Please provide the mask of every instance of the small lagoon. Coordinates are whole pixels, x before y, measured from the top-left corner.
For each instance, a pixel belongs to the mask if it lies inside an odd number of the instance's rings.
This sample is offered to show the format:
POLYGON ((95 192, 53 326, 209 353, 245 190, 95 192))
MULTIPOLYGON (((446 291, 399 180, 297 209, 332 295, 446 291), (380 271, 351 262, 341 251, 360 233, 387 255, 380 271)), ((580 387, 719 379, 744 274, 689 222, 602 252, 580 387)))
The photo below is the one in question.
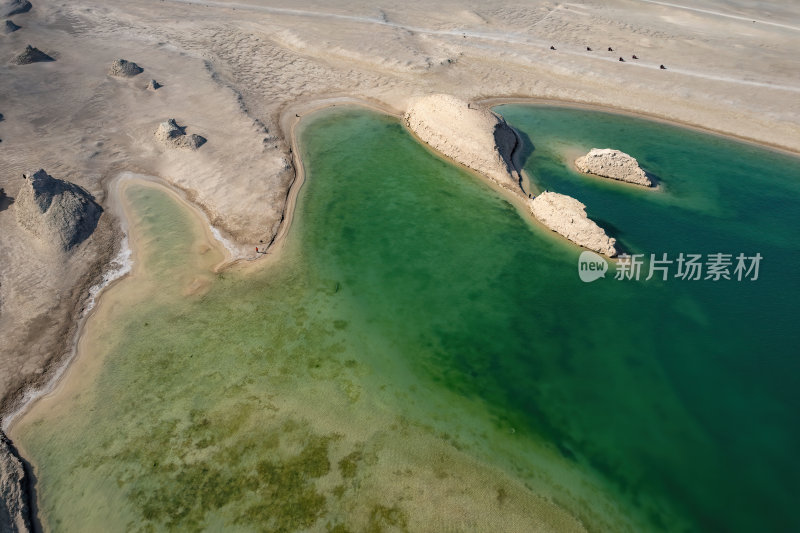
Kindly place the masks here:
POLYGON ((308 117, 299 136, 307 173, 285 249, 265 263, 211 272, 221 257, 194 214, 164 189, 143 183, 129 183, 121 193, 130 212, 137 267, 136 274, 108 290, 87 326, 79 357, 59 390, 36 405, 11 432, 37 470, 41 516, 52 531, 456 531, 579 531, 581 522, 591 531, 787 531, 800 529, 793 498, 800 490, 800 413, 799 304, 800 159, 723 138, 626 116, 558 107, 505 105, 495 109, 529 138, 526 170, 536 188, 573 195, 632 253, 762 254, 758 281, 614 280, 614 265, 605 279, 583 284, 576 273, 580 250, 526 217, 477 177, 437 157, 415 141, 396 119, 361 109, 336 107, 308 117), (629 153, 661 181, 656 191, 579 175, 570 162, 593 147, 613 147, 629 153))

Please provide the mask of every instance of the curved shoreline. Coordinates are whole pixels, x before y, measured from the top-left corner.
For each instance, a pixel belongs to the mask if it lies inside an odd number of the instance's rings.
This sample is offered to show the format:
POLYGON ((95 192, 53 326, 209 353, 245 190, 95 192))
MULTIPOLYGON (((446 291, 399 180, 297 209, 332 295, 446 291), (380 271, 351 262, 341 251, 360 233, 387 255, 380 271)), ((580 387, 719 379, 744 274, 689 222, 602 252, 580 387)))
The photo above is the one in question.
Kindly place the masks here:
MULTIPOLYGON (((84 334, 86 322, 100 306, 106 289, 134 274, 130 269, 104 280, 109 271, 107 267, 126 251, 125 243, 129 235, 127 214, 121 213, 120 196, 125 186, 123 182, 132 179, 151 182, 165 189, 200 216, 204 223, 204 227, 214 241, 220 243, 224 258, 213 270, 219 272, 246 262, 272 261, 284 247, 287 236, 291 230, 300 190, 306 179, 304 163, 299 151, 298 128, 305 116, 342 104, 367 108, 385 115, 401 117, 400 113, 384 104, 345 96, 308 101, 287 107, 281 114, 280 122, 291 148, 292 160, 295 167, 295 177, 288 189, 278 230, 267 249, 271 258, 259 257, 252 259, 236 255, 202 209, 190 200, 184 191, 159 178, 128 171, 121 172, 108 181, 108 208, 117 215, 123 236, 118 243, 120 251, 102 271, 103 282, 90 288, 89 294, 79 306, 83 313, 76 320, 76 330, 68 353, 46 381, 47 385, 30 393, 30 397, 21 399, 19 407, 2 418, 2 429, 5 433, 14 426, 14 422, 24 415, 37 400, 54 392, 67 376, 78 354, 78 346, 84 334)), ((800 156, 800 152, 718 131, 659 117, 606 106, 601 106, 558 100, 527 98, 490 98, 477 101, 490 106, 506 104, 543 105, 589 110, 634 117, 710 134, 760 147, 794 157, 800 156)), ((526 213, 524 204, 519 196, 494 185, 490 180, 481 179, 518 209, 524 220, 534 220, 526 213)), ((407 128, 417 141, 438 156, 474 174, 478 173, 431 148, 407 128)), ((24 451, 16 445, 21 458, 26 457, 24 451)), ((37 508, 39 502, 30 502, 33 509, 37 508)))
MULTIPOLYGON (((281 113, 279 121, 282 131, 289 142, 295 171, 295 178, 288 189, 278 230, 268 246, 266 256, 251 258, 235 253, 235 244, 231 243, 212 225, 208 216, 203 210, 189 199, 185 191, 160 178, 132 171, 122 171, 109 181, 106 190, 110 200, 114 195, 113 187, 117 186, 121 176, 129 174, 165 187, 204 219, 215 240, 222 243, 225 250, 225 258, 214 270, 220 272, 246 261, 260 262, 272 260, 282 248, 291 228, 299 192, 306 179, 304 166, 300 153, 297 130, 305 116, 341 104, 362 107, 400 119, 403 113, 382 102, 349 96, 334 96, 300 102, 287 106, 281 113)), ((513 97, 489 97, 475 102, 491 107, 507 104, 534 105, 578 109, 615 114, 648 120, 726 138, 794 157, 800 157, 800 152, 795 152, 790 149, 687 123, 611 106, 556 99, 513 97)), ((21 399, 14 410, 2 416, 2 430, 7 433, 13 426, 13 421, 24 413, 35 400, 55 387, 74 358, 74 350, 82 335, 84 323, 91 314, 91 310, 77 318, 77 328, 67 350, 68 355, 56 368, 44 388, 24 392, 30 399, 21 399)), ((526 206, 519 196, 494 185, 490 180, 481 180, 513 205, 524 219, 546 228, 527 214, 526 206)), ((79 308, 85 310, 91 301, 96 307, 105 289, 127 276, 123 275, 110 281, 93 293, 89 293, 79 308)), ((418 142, 432 153, 477 176, 477 172, 434 150, 420 139, 413 131, 404 127, 418 142)), ((535 184, 528 174, 523 176, 533 190, 535 184)), ((123 236, 118 246, 122 246, 125 237, 125 225, 120 221, 123 236)), ((101 272, 104 278, 108 272, 107 267, 101 272)), ((114 211, 113 199, 108 206, 114 211)), ((521 175, 526 172, 521 168, 521 175)))
MULTIPOLYGON (((281 129, 289 142, 295 171, 295 177, 288 189, 279 228, 267 249, 269 255, 273 255, 281 249, 291 227, 298 196, 306 177, 297 139, 297 128, 305 116, 340 104, 359 106, 398 118, 402 118, 402 112, 392 108, 383 102, 351 96, 334 96, 298 102, 283 109, 279 121, 281 129)), ((632 117, 688 129, 744 143, 793 157, 800 157, 800 153, 788 148, 664 117, 612 106, 558 99, 523 97, 487 97, 474 102, 491 107, 507 104, 534 105, 580 109, 632 117)), ((221 242, 226 252, 226 259, 215 268, 215 272, 219 272, 245 261, 266 261, 264 257, 248 259, 243 255, 235 253, 236 245, 230 242, 211 222, 205 211, 189 199, 185 191, 158 177, 139 173, 135 170, 127 170, 119 173, 109 181, 106 188, 109 198, 113 197, 112 188, 121 175, 132 174, 167 188, 203 217, 215 240, 221 242)), ((23 405, 1 417, 3 432, 14 426, 10 418, 15 418, 27 408, 23 405)), ((408 132, 432 153, 474 174, 475 171, 432 149, 410 130, 406 128, 408 132)), ((503 188, 490 186, 513 204, 523 215, 525 207, 516 194, 503 194, 503 188)), ((106 287, 113 285, 116 278, 92 294, 88 294, 80 307, 85 310, 90 301, 98 301, 106 287)), ((80 323, 74 337, 80 338, 82 327, 80 323)), ((525 179, 533 190, 533 181, 526 174, 525 179)), ((122 246, 125 232, 117 245, 122 246)), ((106 267, 101 274, 105 276, 109 272, 106 267)), ((97 285, 91 285, 89 291, 97 285)))
POLYGON ((744 143, 752 146, 759 147, 794 157, 800 157, 800 149, 796 150, 787 146, 779 145, 708 127, 697 124, 666 117, 662 115, 646 113, 606 104, 598 104, 569 100, 527 97, 490 97, 477 100, 475 102, 491 108, 502 105, 527 105, 547 107, 558 107, 599 112, 636 118, 687 129, 698 132, 744 143))

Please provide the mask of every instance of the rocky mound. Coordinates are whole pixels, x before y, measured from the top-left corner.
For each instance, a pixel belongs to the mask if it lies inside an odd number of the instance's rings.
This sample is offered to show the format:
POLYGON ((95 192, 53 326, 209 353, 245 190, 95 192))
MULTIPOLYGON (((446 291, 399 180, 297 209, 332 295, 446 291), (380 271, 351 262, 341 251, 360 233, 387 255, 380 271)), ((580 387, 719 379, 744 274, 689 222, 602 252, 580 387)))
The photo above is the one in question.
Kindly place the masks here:
POLYGON ((584 204, 569 196, 551 192, 544 192, 528 202, 533 216, 551 229, 573 242, 587 249, 612 257, 618 253, 615 247, 616 240, 607 236, 604 230, 587 217, 584 204))
POLYGON ((653 184, 644 171, 640 168, 636 159, 618 150, 593 148, 587 155, 579 158, 575 162, 576 167, 583 172, 649 187, 653 184))
POLYGON ((32 8, 32 4, 27 0, 3 0, 0 4, 0 10, 1 16, 10 16, 27 12, 32 8))
POLYGON ((16 24, 12 21, 10 20, 6 20, 3 25, 3 33, 8 34, 12 33, 20 29, 21 27, 16 24))
POLYGON ((22 464, 13 451, 10 443, 2 432, 0 432, 0 532, 19 533, 30 531, 29 516, 27 497, 25 474, 22 464))
POLYGON ((151 79, 149 83, 147 84, 146 89, 154 91, 162 87, 162 84, 161 84, 154 79, 151 79))
POLYGON ((512 161, 512 155, 519 141, 516 134, 503 118, 497 115, 487 108, 474 105, 449 95, 437 94, 419 98, 411 103, 404 117, 406 125, 426 143, 439 152, 484 175, 500 185, 514 191, 519 191, 519 179, 512 161))
POLYGON ((181 148, 195 150, 207 142, 204 137, 195 134, 187 135, 184 127, 179 126, 174 119, 169 119, 159 125, 155 133, 156 139, 167 147, 174 148, 181 148))
POLYGON ((12 64, 23 65, 39 62, 45 62, 54 61, 54 59, 40 50, 30 45, 28 45, 24 51, 12 60, 12 64))
POLYGON ((132 77, 141 73, 144 69, 139 66, 134 62, 130 62, 124 59, 117 59, 112 64, 108 72, 109 75, 117 77, 132 77))
POLYGON ((25 177, 25 182, 16 199, 14 206, 18 223, 43 241, 51 242, 62 250, 68 250, 87 239, 96 228, 102 209, 89 193, 73 183, 51 177, 43 169, 25 177))

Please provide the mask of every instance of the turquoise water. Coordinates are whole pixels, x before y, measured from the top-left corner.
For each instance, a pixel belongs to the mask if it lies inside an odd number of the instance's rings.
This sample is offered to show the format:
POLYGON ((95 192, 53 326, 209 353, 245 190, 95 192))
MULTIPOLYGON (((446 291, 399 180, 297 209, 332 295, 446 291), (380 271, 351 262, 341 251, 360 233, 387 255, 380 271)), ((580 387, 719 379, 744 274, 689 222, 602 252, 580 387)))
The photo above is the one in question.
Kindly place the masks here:
POLYGON ((610 229, 630 251, 646 253, 761 253, 764 259, 757 282, 711 281, 624 282, 605 279, 588 286, 576 278, 577 250, 525 226, 508 205, 492 197, 486 188, 460 183, 462 176, 433 177, 413 165, 414 157, 399 150, 393 158, 401 172, 388 175, 382 149, 364 163, 381 169, 368 183, 342 146, 365 143, 359 132, 378 126, 352 128, 360 136, 333 143, 320 159, 311 157, 312 173, 358 178, 368 188, 338 196, 339 183, 326 181, 308 190, 308 222, 330 228, 307 242, 326 269, 337 266, 373 322, 422 373, 465 396, 480 396, 501 416, 556 445, 566 457, 599 471, 651 516, 653 528, 674 529, 660 517, 660 501, 679 508, 699 529, 721 531, 785 530, 800 527, 792 507, 800 478, 798 409, 800 405, 797 317, 800 209, 800 161, 725 139, 627 117, 567 109, 504 106, 497 109, 514 126, 527 133, 535 148, 524 167, 540 187, 573 195, 588 205, 589 214, 610 229), (658 192, 584 178, 569 169, 562 154, 578 147, 583 153, 594 147, 614 147, 630 153, 662 181, 658 192), (429 179, 445 180, 446 188, 431 190, 429 179))
POLYGON ((800 491, 798 344, 797 226, 800 221, 800 160, 728 140, 636 119, 593 112, 543 107, 503 106, 497 109, 533 143, 525 168, 538 188, 572 194, 630 251, 640 253, 760 253, 764 257, 758 281, 614 281, 611 276, 586 285, 577 276, 578 249, 529 220, 477 178, 441 160, 414 141, 396 120, 363 110, 339 109, 314 115, 300 134, 307 175, 284 257, 256 272, 233 271, 214 277, 180 259, 193 253, 185 241, 192 228, 175 203, 156 190, 131 188, 128 200, 138 214, 148 251, 141 258, 153 275, 136 281, 135 297, 109 310, 95 343, 104 360, 89 385, 58 400, 59 411, 31 412, 14 435, 37 466, 43 514, 55 530, 372 530, 521 530, 511 506, 537 514, 525 491, 547 495, 595 531, 787 531, 800 529, 792 497, 800 491), (578 175, 568 167, 573 154, 608 146, 627 151, 660 180, 660 190, 650 191, 578 175), (460 512, 496 522, 457 522, 457 487, 472 504, 460 512), (207 288, 194 294, 184 290, 199 275, 208 278, 207 288), (500 469, 488 479, 464 458, 500 469), (483 484, 497 494, 487 499, 483 484))

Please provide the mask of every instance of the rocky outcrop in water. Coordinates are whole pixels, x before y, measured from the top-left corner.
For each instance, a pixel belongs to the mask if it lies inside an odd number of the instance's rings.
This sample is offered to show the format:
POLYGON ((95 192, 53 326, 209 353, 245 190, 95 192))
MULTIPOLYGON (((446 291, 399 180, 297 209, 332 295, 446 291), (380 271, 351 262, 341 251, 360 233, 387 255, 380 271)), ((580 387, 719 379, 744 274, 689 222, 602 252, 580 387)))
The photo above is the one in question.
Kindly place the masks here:
POLYGON ((512 155, 518 144, 518 137, 512 128, 506 124, 505 120, 487 108, 478 106, 449 95, 436 94, 419 98, 412 102, 404 116, 405 124, 421 139, 437 151, 482 174, 503 187, 516 192, 520 190, 518 176, 512 160, 512 155))
POLYGON ((615 247, 616 240, 607 236, 604 230, 588 218, 585 210, 586 206, 574 198, 566 195, 550 192, 545 192, 530 200, 529 205, 532 215, 549 228, 582 247, 612 257, 618 253, 615 247))
POLYGON ((27 0, 3 0, 0 4, 0 16, 6 16, 6 17, 27 12, 32 8, 32 4, 27 0))
POLYGON ((195 134, 187 135, 184 127, 179 126, 174 119, 169 119, 159 125, 155 133, 156 139, 167 147, 174 148, 179 148, 195 150, 207 142, 204 137, 195 134))
POLYGON ((582 172, 648 187, 652 186, 652 182, 644 171, 640 168, 636 159, 618 150, 593 148, 587 155, 579 158, 575 162, 576 167, 582 172))
POLYGON ((14 206, 18 223, 44 242, 51 243, 59 249, 66 251, 88 238, 96 228, 102 209, 88 192, 71 182, 54 178, 42 169, 25 177, 25 181, 16 199, 14 206))
POLYGON ((0 531, 7 533, 26 533, 30 531, 28 500, 26 486, 27 482, 23 465, 14 452, 10 443, 4 434, 0 431, 0 531))
POLYGON ((28 45, 24 51, 13 59, 11 63, 18 65, 25 65, 40 62, 47 62, 54 61, 53 58, 40 50, 30 45, 28 45))
POLYGON ((141 73, 144 69, 137 65, 136 63, 128 61, 124 59, 116 59, 112 64, 108 72, 109 75, 117 77, 132 77, 141 73))
POLYGON ((10 20, 6 20, 3 25, 3 33, 5 34, 9 34, 14 32, 20 29, 21 27, 16 24, 12 21, 10 20))

